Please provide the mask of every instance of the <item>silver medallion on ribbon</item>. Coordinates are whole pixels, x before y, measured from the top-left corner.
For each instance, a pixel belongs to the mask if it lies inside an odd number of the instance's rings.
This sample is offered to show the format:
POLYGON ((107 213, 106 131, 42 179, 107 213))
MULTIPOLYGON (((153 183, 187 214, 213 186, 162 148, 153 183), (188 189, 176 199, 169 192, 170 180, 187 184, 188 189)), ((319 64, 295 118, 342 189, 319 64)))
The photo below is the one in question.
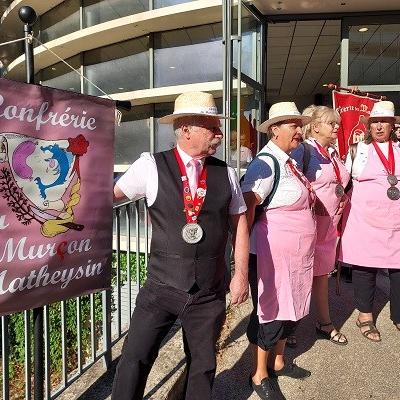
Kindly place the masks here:
POLYGON ((400 198, 400 191, 397 187, 393 186, 387 190, 387 195, 389 199, 394 200, 399 200, 400 198))
POLYGON ((203 235, 203 230, 199 224, 195 223, 188 223, 182 227, 182 237, 185 242, 190 244, 194 244, 199 242, 202 239, 203 235))
POLYGON ((335 188, 335 193, 338 198, 341 198, 344 194, 345 193, 344 188, 342 184, 337 184, 335 188))
POLYGON ((391 186, 393 186, 397 185, 398 182, 398 178, 394 175, 388 175, 387 178, 387 180, 391 186))

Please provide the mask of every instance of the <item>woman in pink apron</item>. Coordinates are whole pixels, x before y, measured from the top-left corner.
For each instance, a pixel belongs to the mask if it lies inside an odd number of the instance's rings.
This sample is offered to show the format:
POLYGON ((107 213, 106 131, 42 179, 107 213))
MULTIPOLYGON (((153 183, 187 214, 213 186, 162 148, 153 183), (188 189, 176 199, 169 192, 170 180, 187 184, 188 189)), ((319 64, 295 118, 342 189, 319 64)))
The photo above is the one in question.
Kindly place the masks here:
POLYGON ((315 195, 308 180, 298 169, 295 161, 290 158, 289 154, 301 141, 301 127, 310 121, 309 117, 301 116, 294 103, 283 102, 274 104, 269 110, 269 119, 261 125, 258 130, 269 134, 270 140, 249 166, 242 184, 242 189, 248 209, 247 215, 249 226, 253 226, 251 237, 251 253, 256 254, 257 280, 251 282, 253 299, 257 310, 259 323, 253 325, 248 334, 253 349, 254 369, 249 382, 261 399, 283 400, 284 396, 280 390, 276 378, 283 375, 298 379, 303 379, 310 376, 310 372, 294 364, 286 364, 284 358, 284 350, 287 336, 291 333, 297 322, 309 313, 309 309, 313 274, 312 270, 315 241, 316 237, 315 224, 312 208, 315 199, 315 195), (259 218, 253 223, 256 206, 260 204, 264 207, 259 218), (254 300, 257 295, 258 303, 254 300))
POLYGON ((351 207, 343 213, 343 231, 340 255, 342 261, 353 265, 353 282, 356 307, 359 313, 356 323, 364 337, 375 342, 381 341, 381 336, 375 325, 372 312, 377 272, 381 269, 388 269, 390 281, 390 317, 396 328, 400 331, 400 185, 398 181, 400 174, 400 149, 395 141, 394 124, 400 122, 400 117, 394 115, 394 104, 389 101, 382 101, 375 104, 369 117, 364 120, 368 128, 365 143, 358 143, 356 152, 353 161, 350 151, 345 164, 352 173, 353 183, 353 188, 350 193, 351 199, 351 207))
POLYGON ((347 199, 344 190, 349 181, 349 174, 335 149, 331 144, 336 141, 340 120, 339 114, 331 108, 324 106, 311 106, 303 111, 303 115, 309 115, 312 119, 311 123, 302 128, 307 141, 292 152, 292 156, 299 164, 303 172, 311 183, 317 197, 315 210, 316 216, 317 238, 314 257, 312 297, 317 309, 317 321, 316 330, 318 335, 329 340, 335 344, 344 345, 348 343, 346 337, 333 326, 330 316, 328 294, 328 275, 334 268, 336 258, 337 236, 337 226, 347 199), (306 150, 308 154, 306 158, 305 154, 306 150))

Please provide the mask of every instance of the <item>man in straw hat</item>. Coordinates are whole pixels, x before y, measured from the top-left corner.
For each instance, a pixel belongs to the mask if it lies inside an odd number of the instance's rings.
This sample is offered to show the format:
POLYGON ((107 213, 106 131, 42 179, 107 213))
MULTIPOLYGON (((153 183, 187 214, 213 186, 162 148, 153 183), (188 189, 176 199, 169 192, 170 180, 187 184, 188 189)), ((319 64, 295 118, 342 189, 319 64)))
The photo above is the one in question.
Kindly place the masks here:
POLYGON ((143 153, 115 185, 114 192, 116 200, 126 197, 132 200, 146 197, 152 224, 151 255, 148 268, 148 278, 138 295, 129 331, 115 377, 112 396, 114 400, 142 399, 148 375, 157 356, 160 344, 177 319, 181 321, 187 361, 187 380, 185 388, 185 400, 211 400, 211 389, 215 374, 215 344, 225 317, 225 251, 230 225, 235 253, 235 272, 230 285, 232 304, 239 304, 246 300, 248 295, 247 263, 248 259, 248 230, 244 213, 246 208, 234 170, 213 156, 221 142, 220 118, 212 94, 200 92, 189 92, 177 97, 173 114, 160 118, 160 123, 173 124, 177 140, 177 148, 155 154, 143 153))
POLYGON ((258 127, 258 131, 267 133, 270 140, 249 166, 242 183, 242 189, 247 207, 247 216, 249 227, 253 225, 256 207, 261 208, 258 218, 251 231, 249 277, 254 309, 251 315, 247 331, 253 354, 253 369, 249 381, 250 385, 262 400, 285 400, 279 387, 277 376, 288 376, 295 379, 304 379, 310 376, 310 372, 284 359, 284 351, 287 338, 293 331, 298 321, 308 314, 313 276, 313 256, 316 236, 314 216, 311 209, 315 198, 311 185, 297 167, 296 163, 290 156, 290 152, 298 146, 302 139, 302 125, 310 122, 310 117, 302 116, 293 102, 280 102, 272 105, 269 111, 269 119, 258 127))

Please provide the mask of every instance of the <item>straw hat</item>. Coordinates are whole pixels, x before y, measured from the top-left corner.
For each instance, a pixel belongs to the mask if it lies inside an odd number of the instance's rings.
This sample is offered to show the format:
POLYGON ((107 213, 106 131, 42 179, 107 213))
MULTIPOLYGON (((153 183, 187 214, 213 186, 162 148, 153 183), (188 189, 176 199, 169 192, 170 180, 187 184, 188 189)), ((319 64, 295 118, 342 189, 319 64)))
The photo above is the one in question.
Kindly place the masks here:
POLYGON ((369 116, 362 115, 360 119, 364 124, 368 124, 369 120, 372 118, 379 118, 383 117, 388 118, 393 118, 395 123, 400 123, 400 117, 393 114, 395 114, 395 110, 393 102, 389 101, 379 101, 374 104, 370 114, 369 116))
POLYGON ((163 124, 171 124, 177 119, 186 116, 198 116, 215 117, 221 119, 228 118, 219 114, 212 94, 201 92, 188 92, 180 95, 176 98, 174 108, 174 113, 160 118, 159 122, 163 124))
POLYGON ((267 133, 270 126, 274 124, 288 120, 294 119, 303 121, 301 122, 305 125, 311 122, 311 117, 307 116, 302 116, 298 110, 294 102, 279 102, 272 105, 269 111, 269 119, 260 125, 257 130, 261 132, 267 133))

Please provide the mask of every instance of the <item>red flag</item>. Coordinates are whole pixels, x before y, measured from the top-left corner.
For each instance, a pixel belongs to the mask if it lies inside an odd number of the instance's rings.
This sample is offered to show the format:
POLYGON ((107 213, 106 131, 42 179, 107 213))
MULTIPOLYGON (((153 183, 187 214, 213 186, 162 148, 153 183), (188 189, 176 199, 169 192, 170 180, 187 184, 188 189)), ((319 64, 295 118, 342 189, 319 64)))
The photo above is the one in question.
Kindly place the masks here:
POLYGON ((341 123, 338 132, 338 139, 339 153, 342 158, 346 156, 348 149, 351 144, 356 143, 363 140, 364 138, 367 127, 361 121, 361 115, 369 116, 370 113, 373 106, 379 99, 374 99, 364 96, 360 96, 350 93, 343 93, 334 90, 332 91, 333 105, 334 109, 338 112, 341 117, 341 123))

